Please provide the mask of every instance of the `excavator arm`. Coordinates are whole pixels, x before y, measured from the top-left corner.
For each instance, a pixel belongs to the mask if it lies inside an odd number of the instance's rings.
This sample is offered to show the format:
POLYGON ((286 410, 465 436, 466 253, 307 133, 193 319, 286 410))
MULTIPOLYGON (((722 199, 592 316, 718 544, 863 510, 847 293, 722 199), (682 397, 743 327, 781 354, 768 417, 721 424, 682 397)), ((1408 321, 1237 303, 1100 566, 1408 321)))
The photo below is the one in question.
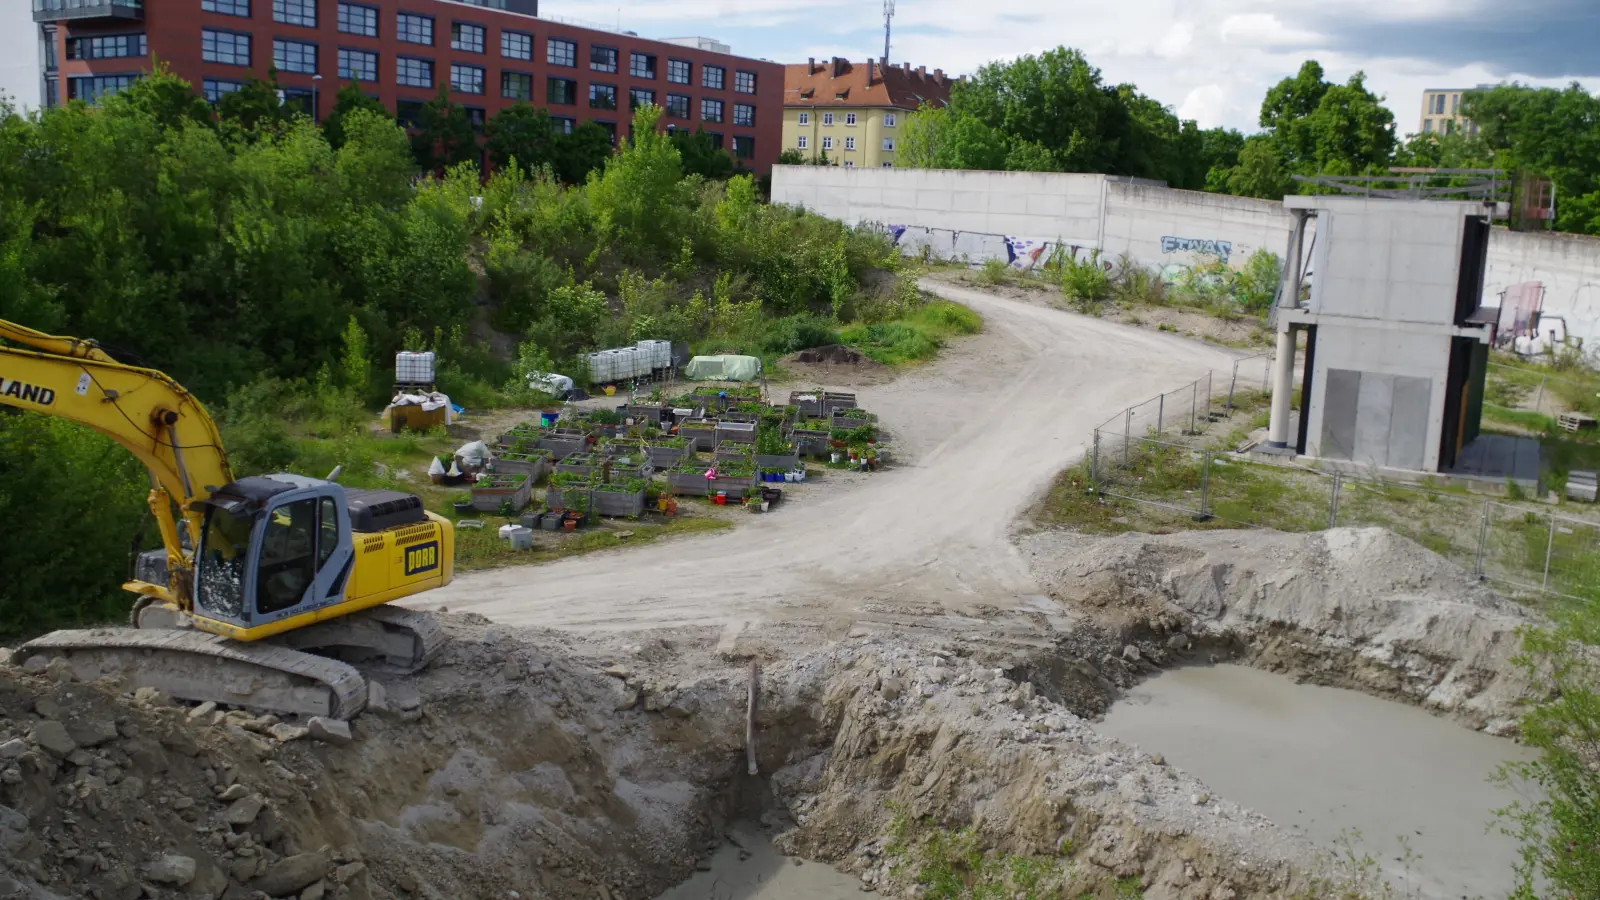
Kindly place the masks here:
POLYGON ((215 423, 195 396, 163 373, 118 362, 91 341, 49 335, 0 319, 0 338, 16 347, 0 344, 0 404, 71 420, 105 434, 135 455, 147 468, 153 481, 148 503, 159 526, 168 561, 169 585, 129 584, 131 590, 188 609, 192 599, 185 586, 194 567, 171 510, 176 500, 187 531, 187 547, 197 547, 206 498, 234 479, 215 423))

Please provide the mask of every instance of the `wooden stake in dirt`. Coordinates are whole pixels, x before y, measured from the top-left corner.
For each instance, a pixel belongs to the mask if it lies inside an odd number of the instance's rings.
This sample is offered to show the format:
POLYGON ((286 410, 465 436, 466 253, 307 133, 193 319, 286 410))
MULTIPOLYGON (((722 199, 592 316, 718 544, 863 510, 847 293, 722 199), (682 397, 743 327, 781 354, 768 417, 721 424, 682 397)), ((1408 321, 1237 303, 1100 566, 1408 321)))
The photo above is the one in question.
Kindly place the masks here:
POLYGON ((752 660, 750 664, 748 688, 748 697, 746 731, 746 742, 748 775, 758 775, 755 744, 755 726, 757 706, 759 667, 756 661, 752 660))

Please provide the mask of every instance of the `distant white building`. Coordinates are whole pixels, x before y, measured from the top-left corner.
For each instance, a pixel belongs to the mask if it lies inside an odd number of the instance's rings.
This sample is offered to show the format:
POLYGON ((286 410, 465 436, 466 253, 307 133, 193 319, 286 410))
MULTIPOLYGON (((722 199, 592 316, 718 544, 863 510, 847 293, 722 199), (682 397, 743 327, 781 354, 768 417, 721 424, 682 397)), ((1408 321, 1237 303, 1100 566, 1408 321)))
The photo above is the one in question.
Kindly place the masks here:
POLYGON ((708 37, 679 37, 675 38, 660 38, 661 42, 683 46, 704 51, 725 54, 731 54, 731 47, 727 44, 708 37))
POLYGON ((27 0, 6 0, 0 3, 0 91, 18 111, 29 111, 39 108, 42 103, 41 39, 39 26, 32 19, 32 3, 27 0))

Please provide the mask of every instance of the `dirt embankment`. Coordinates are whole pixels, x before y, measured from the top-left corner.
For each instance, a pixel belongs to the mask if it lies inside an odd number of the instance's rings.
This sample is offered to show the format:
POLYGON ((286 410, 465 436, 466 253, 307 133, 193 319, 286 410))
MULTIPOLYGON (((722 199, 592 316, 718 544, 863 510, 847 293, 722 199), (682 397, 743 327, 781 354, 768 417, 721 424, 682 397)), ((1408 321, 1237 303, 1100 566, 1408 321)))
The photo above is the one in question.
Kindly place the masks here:
POLYGON ((1183 633, 1176 643, 1310 681, 1417 704, 1473 727, 1499 734, 1514 732, 1521 702, 1531 694, 1527 673, 1511 659, 1521 650, 1518 629, 1540 621, 1526 609, 1500 597, 1448 561, 1384 529, 1366 528, 1295 534, 1261 531, 1208 531, 1159 536, 1131 534, 1106 539, 1056 531, 1033 534, 1019 540, 1037 579, 1053 598, 1134 639, 1158 643, 1169 634, 1183 633))

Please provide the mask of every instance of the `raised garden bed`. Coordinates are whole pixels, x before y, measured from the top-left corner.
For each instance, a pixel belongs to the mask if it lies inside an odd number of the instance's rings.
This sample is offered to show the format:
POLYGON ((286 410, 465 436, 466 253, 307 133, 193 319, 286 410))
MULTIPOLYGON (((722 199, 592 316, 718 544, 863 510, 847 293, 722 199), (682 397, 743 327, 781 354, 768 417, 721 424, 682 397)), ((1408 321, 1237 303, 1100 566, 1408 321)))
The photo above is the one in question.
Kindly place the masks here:
POLYGON ((550 472, 552 464, 552 454, 545 450, 533 449, 527 452, 502 452, 494 458, 494 469, 496 474, 521 474, 529 477, 530 482, 538 482, 550 472))
POLYGON ((688 396, 691 405, 703 407, 708 410, 722 411, 728 407, 729 399, 721 395, 721 391, 701 389, 691 392, 688 396))
POLYGON ((799 454, 815 456, 821 456, 828 454, 831 431, 825 423, 817 420, 812 420, 791 431, 789 436, 799 454))
POLYGON ((790 408, 798 409, 800 415, 811 417, 822 415, 822 409, 823 391, 790 391, 788 402, 790 408))
POLYGON ((726 411, 719 416, 719 422, 724 423, 741 423, 750 424, 757 423, 760 418, 760 413, 746 413, 742 412, 726 411))
POLYGON ((636 424, 646 422, 658 426, 662 423, 663 406, 656 404, 652 405, 640 404, 628 404, 621 407, 620 412, 626 419, 633 419, 636 424))
POLYGON ((857 404, 856 395, 852 393, 836 392, 823 392, 820 402, 822 415, 829 416, 840 410, 855 408, 857 404))
POLYGON ((695 452, 712 450, 718 441, 718 427, 715 420, 703 420, 682 423, 679 427, 678 436, 684 439, 689 447, 695 452))
POLYGON ((703 496, 707 494, 705 472, 712 466, 697 464, 684 464, 671 469, 666 474, 668 491, 676 495, 703 496))
POLYGON ((569 455, 555 464, 555 472, 559 474, 570 475, 586 478, 599 470, 602 460, 601 455, 591 452, 582 452, 569 455))
POLYGON ((799 464, 799 452, 792 452, 786 455, 770 454, 756 454, 754 459, 757 467, 762 470, 773 469, 787 472, 796 469, 799 464))
POLYGON ((573 454, 586 451, 589 445, 587 433, 570 431, 549 431, 538 440, 538 449, 549 451, 554 459, 560 461, 573 454))
POLYGON ((675 446, 663 443, 651 443, 646 449, 646 455, 652 466, 659 470, 670 469, 681 464, 690 452, 686 442, 679 438, 674 440, 680 442, 675 446))
POLYGON ((532 480, 528 476, 519 474, 497 474, 480 479, 470 490, 472 507, 478 511, 494 513, 500 511, 504 502, 509 500, 512 514, 519 513, 530 501, 532 480))
POLYGON ((716 443, 730 442, 747 443, 754 444, 756 437, 757 425, 753 423, 719 421, 716 430, 716 443))
POLYGON ((626 482, 595 486, 592 495, 592 510, 599 515, 637 517, 643 514, 647 484, 643 479, 633 479, 626 482))
POLYGON ((754 454, 754 445, 736 442, 725 441, 718 444, 714 454, 714 461, 718 463, 731 462, 752 462, 754 454))
POLYGON ((867 411, 855 408, 836 410, 830 417, 830 428, 842 428, 849 429, 876 422, 876 417, 867 411))

